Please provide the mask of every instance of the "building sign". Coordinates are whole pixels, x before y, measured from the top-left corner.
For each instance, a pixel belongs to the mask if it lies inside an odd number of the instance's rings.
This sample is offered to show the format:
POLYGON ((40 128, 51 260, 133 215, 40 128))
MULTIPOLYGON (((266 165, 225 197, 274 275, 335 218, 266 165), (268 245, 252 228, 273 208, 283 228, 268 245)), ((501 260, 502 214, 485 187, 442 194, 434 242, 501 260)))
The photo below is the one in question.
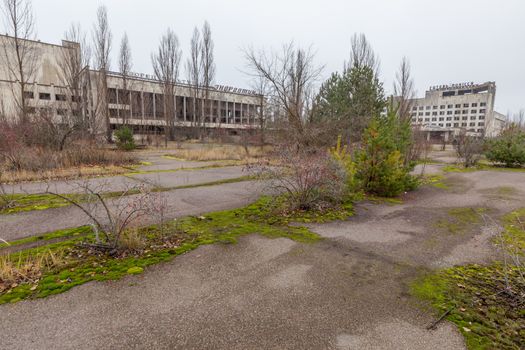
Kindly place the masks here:
POLYGON ((465 83, 459 83, 455 84, 443 85, 432 86, 430 87, 430 91, 444 90, 459 89, 471 88, 475 86, 476 84, 473 82, 467 82, 465 83))
POLYGON ((216 85, 215 88, 218 91, 225 92, 229 92, 242 94, 253 95, 258 95, 255 91, 247 89, 237 88, 236 88, 229 86, 220 85, 216 85))
POLYGON ((129 75, 130 76, 137 78, 143 79, 156 80, 157 80, 155 76, 149 74, 141 73, 130 72, 129 75))
MULTIPOLYGON (((223 85, 216 85, 210 88, 221 92, 225 92, 242 94, 249 95, 260 95, 252 90, 232 87, 223 85)), ((160 82, 155 76, 149 74, 141 73, 130 72, 128 75, 135 78, 140 79, 151 80, 155 81, 160 82)), ((185 80, 177 80, 177 84, 187 85, 192 86, 189 82, 185 80)), ((120 75, 122 74, 116 72, 112 74, 116 74, 120 75)))

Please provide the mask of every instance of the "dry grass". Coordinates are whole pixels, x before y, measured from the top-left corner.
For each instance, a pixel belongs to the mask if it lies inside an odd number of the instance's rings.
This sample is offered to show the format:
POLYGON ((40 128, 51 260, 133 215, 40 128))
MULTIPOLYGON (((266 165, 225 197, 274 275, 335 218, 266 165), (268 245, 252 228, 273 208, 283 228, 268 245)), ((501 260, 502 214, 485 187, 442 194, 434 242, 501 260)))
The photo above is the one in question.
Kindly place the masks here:
POLYGON ((144 236, 143 236, 138 228, 134 227, 124 232, 120 235, 118 245, 123 248, 127 250, 135 251, 139 251, 146 246, 146 241, 144 236))
POLYGON ((230 145, 209 144, 205 145, 200 145, 200 147, 196 145, 186 148, 174 150, 168 155, 181 159, 195 161, 207 161, 230 160, 252 161, 267 155, 272 150, 272 146, 265 146, 261 148, 260 146, 249 146, 246 148, 239 145, 230 145))
POLYGON ((1 181, 3 183, 13 183, 35 181, 70 179, 85 177, 116 175, 130 172, 129 168, 113 165, 108 166, 80 166, 68 168, 63 168, 38 171, 29 171, 25 170, 17 171, 3 171, 1 181))
POLYGON ((64 265, 65 261, 63 256, 56 252, 54 253, 49 250, 49 251, 37 254, 36 256, 25 256, 19 254, 18 258, 14 258, 9 255, 0 255, 0 292, 3 290, 13 288, 22 283, 29 283, 33 284, 38 282, 43 272, 47 268, 56 268, 64 265))
POLYGON ((41 180, 72 178, 86 176, 109 175, 127 172, 122 166, 128 166, 136 163, 136 154, 99 147, 91 143, 78 142, 61 151, 42 147, 31 147, 22 145, 15 149, 0 150, 0 170, 2 176, 0 182, 7 183, 41 180))

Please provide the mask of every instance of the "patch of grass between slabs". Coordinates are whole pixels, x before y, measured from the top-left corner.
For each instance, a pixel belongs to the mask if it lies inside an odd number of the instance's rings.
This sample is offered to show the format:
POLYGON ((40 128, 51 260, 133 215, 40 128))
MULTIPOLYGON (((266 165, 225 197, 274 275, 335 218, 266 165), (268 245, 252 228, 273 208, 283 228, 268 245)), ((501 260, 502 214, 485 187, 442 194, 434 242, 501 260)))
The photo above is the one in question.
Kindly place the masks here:
POLYGON ((502 221, 505 229, 501 235, 494 238, 494 243, 500 245, 514 255, 525 256, 525 208, 521 208, 504 216, 502 221))
MULTIPOLYGON (((7 208, 0 210, 0 214, 15 214, 15 213, 64 207, 72 204, 66 200, 51 194, 14 194, 6 196, 6 200, 11 203, 7 208)), ((256 178, 252 176, 242 176, 240 177, 209 182, 169 187, 156 187, 151 189, 152 192, 164 192, 173 190, 212 186, 253 180, 256 178)), ((134 195, 139 193, 138 189, 131 189, 126 191, 105 192, 100 195, 105 199, 120 197, 124 195, 134 195)), ((75 202, 86 202, 93 197, 85 194, 62 194, 75 202)))
POLYGON ((505 275, 516 282, 519 274, 516 267, 510 266, 506 268, 499 262, 488 266, 472 265, 450 268, 418 279, 411 286, 412 294, 419 298, 430 302, 437 312, 441 314, 452 308, 446 319, 456 325, 465 338, 468 349, 474 350, 505 349, 518 350, 522 348, 525 337, 525 310, 522 306, 518 308, 514 305, 517 300, 509 297, 503 292, 505 288, 505 275))
POLYGON ((197 167, 180 168, 174 169, 167 169, 145 170, 136 170, 122 174, 125 176, 129 176, 145 174, 166 173, 170 173, 184 171, 193 171, 213 169, 231 166, 237 166, 242 164, 236 161, 231 161, 233 162, 228 162, 197 167))
MULTIPOLYGON (((10 204, 0 211, 0 214, 9 214, 37 210, 44 210, 66 206, 70 205, 66 200, 50 194, 8 194, 3 197, 3 201, 10 204)), ((67 194, 66 196, 73 200, 81 200, 81 195, 73 194, 67 194)))
POLYGON ((439 219, 435 224, 436 227, 444 230, 451 234, 462 234, 466 233, 468 229, 482 221, 482 214, 487 212, 486 208, 458 207, 460 208, 452 208, 447 211, 447 218, 439 219))
POLYGON ((81 227, 59 230, 37 236, 33 236, 5 243, 0 243, 0 249, 5 248, 9 246, 17 246, 30 243, 41 241, 46 241, 55 239, 59 238, 72 237, 84 235, 92 232, 91 227, 87 226, 81 226, 81 227))
MULTIPOLYGON (((411 286, 412 295, 429 302, 440 315, 451 309, 446 319, 455 324, 464 336, 468 348, 472 350, 506 349, 513 350, 523 349, 525 344, 525 291, 524 266, 513 261, 505 263, 501 262, 495 262, 489 265, 480 265, 474 264, 444 269, 417 279, 411 286)), ((525 207, 503 217, 504 232, 495 239, 495 243, 500 244, 510 254, 523 254, 525 250, 525 207), (503 243, 499 241, 499 237, 503 239, 503 243)), ((473 218, 470 213, 466 217, 473 218)))
POLYGON ((509 168, 505 167, 486 164, 481 163, 475 166, 467 168, 461 165, 448 165, 442 168, 443 172, 447 172, 466 173, 478 171, 493 171, 516 172, 525 172, 525 168, 509 168))
POLYGON ((449 190, 450 186, 444 182, 445 179, 443 175, 437 174, 433 174, 431 175, 427 175, 423 177, 422 182, 423 185, 429 185, 440 189, 449 190))

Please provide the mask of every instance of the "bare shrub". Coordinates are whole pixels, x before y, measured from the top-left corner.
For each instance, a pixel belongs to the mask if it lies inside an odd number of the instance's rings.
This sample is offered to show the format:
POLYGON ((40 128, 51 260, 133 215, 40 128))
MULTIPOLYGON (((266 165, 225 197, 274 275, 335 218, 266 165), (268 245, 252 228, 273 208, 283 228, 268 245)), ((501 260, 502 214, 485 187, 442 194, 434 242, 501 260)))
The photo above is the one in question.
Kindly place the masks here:
POLYGON ((471 167, 477 165, 482 156, 484 149, 484 138, 468 135, 466 131, 462 130, 456 139, 455 147, 458 157, 462 162, 465 167, 471 167))
MULTIPOLYGON (((525 300, 525 263, 524 259, 525 253, 523 246, 516 242, 520 238, 509 239, 508 234, 508 229, 502 226, 495 220, 491 216, 483 213, 482 217, 487 227, 491 229, 492 235, 496 237, 496 243, 499 247, 503 257, 503 264, 502 269, 504 290, 494 291, 502 295, 506 301, 517 302, 523 306, 523 300, 525 300)), ((512 224, 511 225, 513 233, 519 236, 525 233, 525 223, 519 213, 517 212, 512 214, 512 224)))
POLYGON ((271 163, 259 163, 250 169, 257 174, 260 179, 267 181, 267 185, 272 192, 284 195, 287 208, 284 209, 291 211, 298 210, 321 210, 342 203, 347 195, 346 173, 344 168, 330 157, 327 151, 323 149, 300 147, 296 144, 283 144, 276 147, 271 163))
MULTIPOLYGON (((95 234, 95 243, 85 245, 96 250, 109 252, 111 254, 116 254, 119 250, 136 249, 141 245, 136 233, 127 231, 132 227, 138 227, 146 216, 152 215, 160 211, 164 212, 165 208, 158 208, 159 203, 154 193, 143 185, 129 187, 123 191, 116 197, 108 199, 104 195, 106 184, 101 184, 97 186, 90 184, 88 180, 81 183, 77 183, 78 189, 84 196, 87 200, 83 202, 78 201, 67 196, 47 190, 46 193, 56 196, 79 208, 88 218, 95 234)), ((160 217, 164 220, 164 214, 160 217)))

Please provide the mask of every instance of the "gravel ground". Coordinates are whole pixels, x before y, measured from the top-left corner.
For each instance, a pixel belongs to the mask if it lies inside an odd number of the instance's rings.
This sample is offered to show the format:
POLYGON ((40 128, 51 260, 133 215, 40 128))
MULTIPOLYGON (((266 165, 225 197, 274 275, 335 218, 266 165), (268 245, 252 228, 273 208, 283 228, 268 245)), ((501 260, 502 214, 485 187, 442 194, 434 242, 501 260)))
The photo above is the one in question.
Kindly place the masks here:
MULTIPOLYGON (((173 260, 147 269, 144 274, 112 282, 89 283, 57 296, 0 306, 0 329, 2 348, 9 349, 209 349, 465 349, 464 341, 453 325, 443 322, 432 332, 424 328, 436 318, 422 309, 409 295, 408 285, 422 269, 468 262, 484 262, 496 255, 489 242, 492 233, 478 224, 459 234, 446 233, 434 223, 446 217, 449 209, 459 207, 484 207, 495 218, 524 205, 525 173, 484 171, 446 175, 447 190, 427 186, 405 196, 403 205, 363 203, 356 206, 356 215, 347 221, 310 226, 326 238, 321 243, 299 244, 286 239, 268 239, 255 235, 242 238, 238 244, 205 246, 173 260)), ((201 197, 191 197, 191 204, 197 206, 210 200, 212 194, 203 192, 201 197)), ((227 185, 237 189, 245 183, 227 185)))

